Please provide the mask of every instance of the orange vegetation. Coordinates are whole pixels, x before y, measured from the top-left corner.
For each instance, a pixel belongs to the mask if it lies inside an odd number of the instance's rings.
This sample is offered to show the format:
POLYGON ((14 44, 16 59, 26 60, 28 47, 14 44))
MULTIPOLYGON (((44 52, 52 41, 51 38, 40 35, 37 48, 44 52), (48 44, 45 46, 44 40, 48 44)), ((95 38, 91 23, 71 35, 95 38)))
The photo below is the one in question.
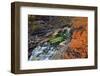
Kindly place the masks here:
MULTIPOLYGON (((88 20, 86 17, 81 18, 83 17, 79 17, 77 18, 73 18, 72 20, 73 28, 76 29, 73 33, 71 41, 69 45, 70 50, 71 51, 69 54, 67 51, 65 55, 64 53, 64 58, 68 58, 66 59, 73 58, 85 58, 89 57, 87 55, 88 51, 87 47, 88 49, 88 44, 87 46, 88 42, 88 38, 87 40, 88 36, 88 30, 87 32, 88 27, 87 29, 88 22, 87 24, 88 20), (82 27, 81 29, 77 29, 81 27, 82 27), (79 56, 76 55, 77 53, 78 55, 79 56)), ((69 49, 67 50, 68 52, 69 49)))

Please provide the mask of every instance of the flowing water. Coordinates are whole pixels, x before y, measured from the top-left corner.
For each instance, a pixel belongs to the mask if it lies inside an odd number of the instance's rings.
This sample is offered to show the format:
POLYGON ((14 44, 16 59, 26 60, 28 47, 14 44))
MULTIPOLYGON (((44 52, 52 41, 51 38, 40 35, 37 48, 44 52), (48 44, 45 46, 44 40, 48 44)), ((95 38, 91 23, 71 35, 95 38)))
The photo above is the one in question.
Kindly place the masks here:
MULTIPOLYGON (((62 55, 66 49, 67 49, 70 38, 67 37, 69 36, 69 33, 67 32, 64 33, 64 35, 66 34, 66 37, 65 40, 62 41, 61 42, 59 42, 59 44, 52 44, 50 42, 44 42, 40 44, 38 46, 34 48, 31 55, 31 57, 29 58, 30 61, 32 61, 32 60, 53 60, 53 59, 62 59, 62 55), (61 45, 64 44, 64 45, 61 45)), ((55 40, 58 39, 56 38, 55 40)), ((51 41, 53 41, 51 40, 51 41)), ((62 37, 62 36, 61 36, 62 37)), ((65 36, 64 36, 65 37, 65 36)))

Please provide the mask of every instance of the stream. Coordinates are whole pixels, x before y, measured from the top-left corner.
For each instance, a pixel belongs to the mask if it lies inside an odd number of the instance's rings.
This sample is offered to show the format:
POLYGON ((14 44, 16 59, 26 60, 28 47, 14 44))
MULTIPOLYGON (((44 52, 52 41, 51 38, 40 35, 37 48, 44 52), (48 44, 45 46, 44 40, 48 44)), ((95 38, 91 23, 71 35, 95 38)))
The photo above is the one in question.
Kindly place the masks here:
POLYGON ((50 41, 54 43, 52 44, 49 42, 44 42, 40 44, 34 48, 31 55, 29 59, 30 61, 37 60, 48 60, 59 59, 63 59, 62 56, 64 52, 64 50, 65 52, 68 46, 68 44, 70 40, 70 32, 68 31, 64 31, 66 32, 61 33, 59 37, 56 37, 52 40, 50 41), (59 44, 53 44, 57 42, 59 44))

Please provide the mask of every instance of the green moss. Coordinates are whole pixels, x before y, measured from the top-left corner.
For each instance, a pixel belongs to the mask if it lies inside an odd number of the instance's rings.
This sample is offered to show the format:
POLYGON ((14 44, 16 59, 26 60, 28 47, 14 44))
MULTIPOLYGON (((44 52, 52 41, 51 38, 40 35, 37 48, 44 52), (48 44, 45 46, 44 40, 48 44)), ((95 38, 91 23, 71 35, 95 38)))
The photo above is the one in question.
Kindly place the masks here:
POLYGON ((64 40, 63 37, 54 37, 56 38, 52 38, 48 41, 52 44, 58 44, 64 40))
POLYGON ((59 45, 60 42, 61 44, 61 42, 70 38, 70 32, 69 34, 67 30, 66 30, 62 32, 61 32, 54 36, 53 36, 50 38, 49 39, 50 44, 59 45))

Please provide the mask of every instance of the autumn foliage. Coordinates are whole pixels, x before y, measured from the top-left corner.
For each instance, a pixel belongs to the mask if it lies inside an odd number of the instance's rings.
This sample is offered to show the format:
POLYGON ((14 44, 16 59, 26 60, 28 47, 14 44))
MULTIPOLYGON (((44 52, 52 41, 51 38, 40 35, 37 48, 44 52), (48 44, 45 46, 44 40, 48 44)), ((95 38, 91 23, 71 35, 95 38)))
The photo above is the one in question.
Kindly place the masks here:
POLYGON ((73 29, 74 28, 75 29, 73 33, 71 41, 69 45, 69 47, 66 52, 66 54, 64 54, 64 58, 68 58, 66 59, 73 58, 87 58, 88 56, 88 44, 87 46, 88 42, 88 38, 87 40, 88 36, 88 30, 87 32, 88 26, 86 25, 88 25, 87 21, 88 23, 88 20, 85 16, 84 18, 80 17, 78 18, 72 18, 73 29))

